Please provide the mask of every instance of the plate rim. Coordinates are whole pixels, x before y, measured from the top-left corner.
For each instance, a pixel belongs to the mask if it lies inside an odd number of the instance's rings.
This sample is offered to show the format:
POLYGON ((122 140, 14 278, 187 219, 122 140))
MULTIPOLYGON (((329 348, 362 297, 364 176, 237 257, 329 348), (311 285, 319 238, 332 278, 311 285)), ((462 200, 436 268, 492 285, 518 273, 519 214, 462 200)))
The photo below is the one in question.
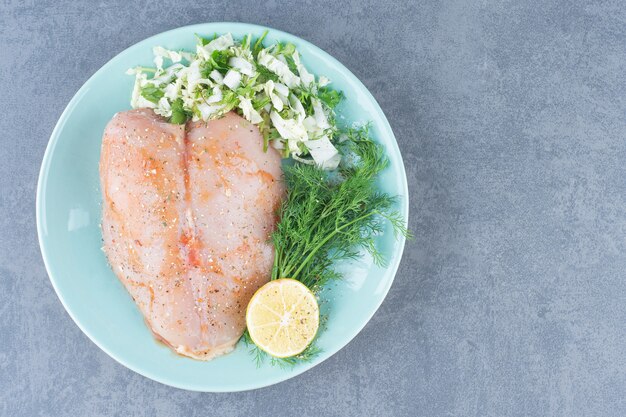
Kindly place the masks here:
POLYGON ((395 142, 394 150, 397 154, 401 179, 402 197, 399 202, 405 223, 408 224, 409 216, 409 192, 404 161, 396 137, 386 116, 375 97, 356 75, 347 67, 323 49, 296 35, 267 26, 244 22, 214 21, 182 26, 152 35, 125 48, 112 57, 87 79, 72 97, 59 117, 47 143, 38 176, 35 201, 36 209, 36 225, 39 245, 47 274, 56 294, 68 315, 86 336, 99 348, 115 361, 134 372, 165 385, 184 390, 199 392, 237 392, 254 390, 277 384, 295 377, 322 363, 350 344, 369 322, 385 300, 394 281, 405 249, 406 241, 405 236, 399 236, 397 248, 399 252, 385 268, 391 272, 391 278, 383 290, 380 298, 369 316, 351 332, 341 346, 322 352, 319 359, 300 365, 289 374, 282 374, 268 379, 259 384, 250 384, 242 383, 237 387, 207 387, 201 382, 187 381, 183 382, 153 373, 144 367, 128 361, 124 357, 108 349, 92 334, 84 326, 68 305, 57 285, 43 238, 45 212, 42 199, 45 185, 49 172, 53 151, 59 141, 60 133, 69 115, 82 95, 89 89, 89 85, 96 76, 105 71, 117 57, 140 44, 147 43, 156 38, 176 32, 194 30, 201 33, 214 25, 233 25, 244 26, 251 31, 260 31, 267 30, 277 37, 293 37, 300 43, 327 56, 332 65, 341 69, 371 101, 375 111, 380 114, 383 123, 379 128, 395 142))

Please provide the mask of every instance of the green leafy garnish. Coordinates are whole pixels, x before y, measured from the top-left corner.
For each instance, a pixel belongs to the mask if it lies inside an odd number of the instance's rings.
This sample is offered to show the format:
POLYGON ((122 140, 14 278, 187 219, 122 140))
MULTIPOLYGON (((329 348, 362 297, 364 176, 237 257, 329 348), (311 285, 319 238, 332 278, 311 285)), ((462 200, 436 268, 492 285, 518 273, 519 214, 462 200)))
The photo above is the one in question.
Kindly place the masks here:
POLYGON ((241 339, 245 345, 249 348, 249 352, 258 368, 268 359, 271 366, 278 366, 281 368, 289 368, 294 366, 300 362, 309 362, 319 355, 323 351, 314 343, 310 344, 305 350, 296 356, 285 358, 277 358, 268 354, 257 346, 251 339, 247 330, 246 330, 241 339))
POLYGON ((169 122, 175 124, 182 124, 186 123, 188 116, 187 112, 183 109, 183 101, 180 97, 173 102, 171 106, 172 112, 169 122))
POLYGON ((247 34, 245 35, 244 35, 241 41, 241 44, 244 49, 249 49, 250 47, 251 35, 247 34))
POLYGON ((274 53, 278 55, 278 54, 282 54, 285 56, 290 56, 295 52, 296 48, 294 44, 290 43, 277 43, 275 49, 274 53))
POLYGON ((201 76, 205 79, 210 77, 210 74, 214 68, 213 64, 211 60, 208 60, 201 64, 200 67, 201 76))
POLYGON ((321 87, 318 92, 318 98, 327 106, 332 109, 333 109, 342 101, 344 97, 343 92, 331 89, 326 87, 321 87))
POLYGON ((160 89, 152 84, 149 84, 141 88, 141 95, 147 100, 156 104, 164 96, 164 92, 160 89))
POLYGON ((256 59, 256 56, 257 58, 259 52, 264 48, 263 43, 264 40, 268 33, 268 30, 265 30, 261 36, 257 39, 252 49, 252 53, 254 58, 256 59))
POLYGON ((376 246, 375 237, 384 232, 386 222, 390 223, 395 233, 405 236, 409 234, 401 215, 394 207, 397 199, 378 191, 375 183, 377 174, 389 164, 381 146, 369 139, 367 127, 347 131, 349 140, 345 141, 345 151, 350 154, 353 161, 340 167, 337 174, 310 165, 296 164, 285 168, 284 173, 287 186, 287 196, 280 209, 280 221, 272 237, 275 250, 275 261, 272 278, 288 277, 299 280, 313 290, 318 290, 328 281, 340 277, 333 267, 336 261, 359 258, 361 249, 367 251, 378 265, 384 264, 384 258, 376 246))
POLYGON ((279 78, 277 75, 266 68, 262 66, 258 66, 257 68, 258 76, 257 80, 259 83, 263 83, 268 81, 271 80, 275 82, 279 82, 279 78))
POLYGON ((219 51, 221 50, 216 50, 212 52, 210 62, 213 68, 223 73, 226 73, 230 67, 228 63, 229 59, 232 55, 228 50, 219 51))

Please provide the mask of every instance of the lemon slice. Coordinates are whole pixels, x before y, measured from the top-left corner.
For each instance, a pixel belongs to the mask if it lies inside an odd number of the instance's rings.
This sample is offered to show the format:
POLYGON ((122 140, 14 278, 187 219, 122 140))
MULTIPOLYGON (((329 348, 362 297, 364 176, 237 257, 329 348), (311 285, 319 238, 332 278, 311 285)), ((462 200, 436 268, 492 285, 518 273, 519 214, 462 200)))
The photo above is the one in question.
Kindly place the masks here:
POLYGON ((313 293, 302 283, 293 279, 284 278, 268 282, 253 295, 248 305, 246 315, 247 328, 252 341, 261 349, 274 357, 283 358, 294 356, 304 351, 314 338, 319 326, 319 309, 317 301, 313 293))

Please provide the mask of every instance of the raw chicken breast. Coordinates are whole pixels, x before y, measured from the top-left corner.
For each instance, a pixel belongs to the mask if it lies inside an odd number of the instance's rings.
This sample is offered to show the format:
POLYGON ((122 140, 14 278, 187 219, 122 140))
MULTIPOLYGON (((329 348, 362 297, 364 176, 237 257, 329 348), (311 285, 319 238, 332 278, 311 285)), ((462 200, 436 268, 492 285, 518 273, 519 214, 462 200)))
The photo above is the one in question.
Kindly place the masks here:
POLYGON ((262 137, 256 127, 234 113, 213 121, 188 123, 186 127, 167 123, 147 108, 117 114, 106 128, 103 140, 100 168, 104 204, 102 228, 105 252, 113 269, 134 299, 156 337, 184 355, 207 361, 232 349, 245 328, 245 309, 252 294, 269 279, 273 261, 273 247, 268 240, 276 222, 276 214, 283 192, 280 158, 274 149, 263 152, 262 137))

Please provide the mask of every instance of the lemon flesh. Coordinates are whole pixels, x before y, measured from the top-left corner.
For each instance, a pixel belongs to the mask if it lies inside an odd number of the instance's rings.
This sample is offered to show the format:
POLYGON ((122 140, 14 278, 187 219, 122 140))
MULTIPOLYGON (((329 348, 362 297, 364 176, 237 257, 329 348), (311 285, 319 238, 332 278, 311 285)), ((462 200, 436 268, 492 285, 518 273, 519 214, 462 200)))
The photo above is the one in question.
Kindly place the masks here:
POLYGON ((304 351, 314 338, 319 326, 319 306, 313 293, 303 284, 296 280, 283 278, 268 282, 254 294, 248 305, 246 315, 247 328, 252 341, 261 349, 274 357, 283 358, 294 356, 304 351))

